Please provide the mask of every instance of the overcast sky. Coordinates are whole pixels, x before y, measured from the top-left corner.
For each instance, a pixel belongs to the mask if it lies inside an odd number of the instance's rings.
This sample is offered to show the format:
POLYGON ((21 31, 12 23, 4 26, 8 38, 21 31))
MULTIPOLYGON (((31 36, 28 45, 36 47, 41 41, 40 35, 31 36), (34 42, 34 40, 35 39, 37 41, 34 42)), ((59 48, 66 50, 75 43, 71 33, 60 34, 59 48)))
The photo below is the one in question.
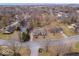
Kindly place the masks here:
POLYGON ((0 0, 0 3, 77 3, 78 5, 79 1, 79 0, 0 0))

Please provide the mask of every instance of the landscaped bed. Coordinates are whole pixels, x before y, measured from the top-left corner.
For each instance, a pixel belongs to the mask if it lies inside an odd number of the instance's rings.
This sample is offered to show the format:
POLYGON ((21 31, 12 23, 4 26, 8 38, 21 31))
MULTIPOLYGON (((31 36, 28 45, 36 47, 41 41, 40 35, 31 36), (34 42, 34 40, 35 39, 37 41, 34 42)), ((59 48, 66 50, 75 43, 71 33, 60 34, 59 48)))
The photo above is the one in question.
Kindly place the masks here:
POLYGON ((21 47, 19 48, 18 46, 17 50, 15 47, 15 50, 8 46, 0 46, 0 55, 9 56, 30 56, 30 49, 29 48, 21 47), (16 50, 16 55, 15 53, 16 50))

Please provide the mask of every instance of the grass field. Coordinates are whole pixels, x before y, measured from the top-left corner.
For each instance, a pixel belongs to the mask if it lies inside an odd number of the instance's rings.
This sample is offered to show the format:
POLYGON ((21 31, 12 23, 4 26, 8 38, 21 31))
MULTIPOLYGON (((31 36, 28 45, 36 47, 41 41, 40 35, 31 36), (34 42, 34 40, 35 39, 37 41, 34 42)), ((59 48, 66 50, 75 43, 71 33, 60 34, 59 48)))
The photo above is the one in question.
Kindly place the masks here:
POLYGON ((6 40, 10 39, 10 36, 12 35, 8 35, 0 33, 0 39, 5 39, 6 40))
POLYGON ((16 30, 14 33, 8 34, 4 34, 0 33, 0 39, 9 40, 13 37, 16 38, 17 38, 18 34, 18 32, 16 30))
POLYGON ((62 29, 63 27, 64 33, 68 36, 72 36, 76 34, 70 29, 69 29, 67 24, 60 23, 59 25, 62 29))
POLYGON ((73 49, 72 51, 75 52, 79 52, 79 42, 78 42, 74 44, 73 49))
POLYGON ((75 48, 79 49, 79 41, 77 44, 76 42, 75 48))

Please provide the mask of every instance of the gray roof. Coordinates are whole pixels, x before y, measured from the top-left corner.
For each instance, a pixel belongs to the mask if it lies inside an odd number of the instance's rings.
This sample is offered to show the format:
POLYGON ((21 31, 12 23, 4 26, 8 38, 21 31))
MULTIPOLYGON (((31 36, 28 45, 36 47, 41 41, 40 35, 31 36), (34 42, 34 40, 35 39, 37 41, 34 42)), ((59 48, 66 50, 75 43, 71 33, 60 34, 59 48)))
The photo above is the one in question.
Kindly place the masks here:
POLYGON ((40 28, 36 28, 38 29, 34 29, 32 33, 34 34, 32 35, 38 35, 36 36, 41 35, 46 35, 47 33, 44 29, 40 28))
POLYGON ((57 27, 53 28, 52 28, 48 30, 52 33, 58 33, 62 31, 63 31, 63 29, 59 27, 58 28, 57 27))
POLYGON ((11 33, 15 31, 15 27, 14 26, 12 27, 10 26, 8 27, 4 30, 8 32, 6 33, 11 33))

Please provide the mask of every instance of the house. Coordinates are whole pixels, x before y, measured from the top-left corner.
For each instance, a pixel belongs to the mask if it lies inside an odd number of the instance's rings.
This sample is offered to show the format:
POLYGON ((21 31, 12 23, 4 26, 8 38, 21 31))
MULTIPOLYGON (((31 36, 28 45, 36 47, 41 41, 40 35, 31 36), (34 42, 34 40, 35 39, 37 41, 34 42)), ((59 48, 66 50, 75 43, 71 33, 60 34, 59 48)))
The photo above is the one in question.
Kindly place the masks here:
POLYGON ((48 31, 51 33, 55 34, 58 33, 63 32, 63 29, 60 27, 53 27, 55 28, 50 28, 48 31))
POLYGON ((31 32, 34 39, 35 38, 39 38, 37 37, 42 36, 44 39, 47 34, 47 30, 46 32, 45 29, 41 28, 37 28, 35 29, 31 32))
POLYGON ((62 17, 63 16, 63 12, 58 12, 57 15, 57 17, 62 17))
POLYGON ((12 27, 13 26, 9 26, 5 28, 4 27, 3 34, 10 34, 14 32, 15 31, 15 27, 14 26, 12 27))
POLYGON ((76 23, 74 27, 74 31, 78 33, 79 33, 79 23, 76 23))
POLYGON ((68 27, 75 32, 79 33, 79 23, 74 23, 76 24, 70 24, 72 25, 68 27))
POLYGON ((62 12, 58 12, 57 15, 58 18, 62 20, 69 17, 70 14, 68 13, 62 12))

